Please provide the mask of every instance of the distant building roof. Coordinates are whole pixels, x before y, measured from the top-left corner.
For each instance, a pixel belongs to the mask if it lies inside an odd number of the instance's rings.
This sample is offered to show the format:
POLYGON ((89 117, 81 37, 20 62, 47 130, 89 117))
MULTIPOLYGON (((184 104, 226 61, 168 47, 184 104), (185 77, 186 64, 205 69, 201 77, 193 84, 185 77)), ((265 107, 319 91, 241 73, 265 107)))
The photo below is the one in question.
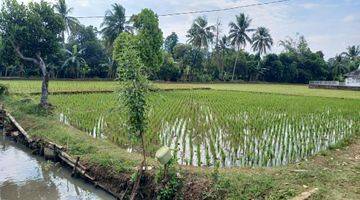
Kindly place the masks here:
POLYGON ((345 74, 345 77, 352 78, 359 78, 360 80, 360 65, 359 68, 356 70, 349 73, 345 74))

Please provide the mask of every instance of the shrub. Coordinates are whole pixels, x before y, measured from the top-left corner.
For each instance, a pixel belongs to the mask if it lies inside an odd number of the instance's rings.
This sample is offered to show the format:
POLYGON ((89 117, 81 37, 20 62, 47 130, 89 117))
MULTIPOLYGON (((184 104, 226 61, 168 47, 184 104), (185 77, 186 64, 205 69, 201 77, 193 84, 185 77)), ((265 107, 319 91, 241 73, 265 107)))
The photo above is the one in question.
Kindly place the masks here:
POLYGON ((0 82, 0 96, 5 95, 9 94, 8 93, 8 86, 4 84, 1 84, 0 82))
POLYGON ((160 169, 156 175, 156 181, 159 185, 158 191, 157 194, 157 199, 160 200, 181 199, 183 198, 176 196, 178 195, 178 191, 182 188, 183 184, 183 181, 180 175, 179 169, 177 167, 177 162, 175 158, 174 158, 170 160, 166 170, 163 166, 160 169))

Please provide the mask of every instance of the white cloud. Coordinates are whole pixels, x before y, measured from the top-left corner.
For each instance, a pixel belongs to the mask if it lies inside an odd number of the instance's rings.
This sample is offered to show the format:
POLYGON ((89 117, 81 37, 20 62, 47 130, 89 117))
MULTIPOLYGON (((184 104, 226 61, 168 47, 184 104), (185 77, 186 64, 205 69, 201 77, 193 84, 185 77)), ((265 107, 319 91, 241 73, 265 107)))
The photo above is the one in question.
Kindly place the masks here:
POLYGON ((346 16, 343 18, 343 21, 348 23, 358 21, 360 21, 360 19, 354 15, 351 14, 346 16))
POLYGON ((307 37, 310 46, 313 51, 317 51, 320 50, 324 52, 327 58, 334 56, 337 54, 342 53, 340 52, 345 51, 348 46, 355 45, 359 44, 360 40, 360 35, 355 35, 339 34, 335 35, 327 34, 321 34, 323 35, 317 34, 319 35, 314 35, 307 37))
POLYGON ((316 3, 305 3, 300 5, 302 6, 302 7, 306 9, 314 9, 319 7, 320 5, 316 3))
MULTIPOLYGON (((24 2, 26 4, 30 2, 40 2, 40 0, 19 0, 17 1, 24 2)), ((58 0, 48 0, 45 2, 54 3, 58 0)))
POLYGON ((82 7, 85 7, 90 6, 90 1, 88 0, 76 0, 77 4, 82 7))

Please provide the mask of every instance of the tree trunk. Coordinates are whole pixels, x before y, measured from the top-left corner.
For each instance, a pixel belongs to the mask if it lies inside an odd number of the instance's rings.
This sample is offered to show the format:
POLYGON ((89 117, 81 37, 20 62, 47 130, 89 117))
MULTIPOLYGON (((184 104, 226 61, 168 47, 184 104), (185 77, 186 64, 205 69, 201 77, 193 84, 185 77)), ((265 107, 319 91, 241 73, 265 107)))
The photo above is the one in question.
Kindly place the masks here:
POLYGON ((143 133, 140 134, 141 138, 143 153, 143 161, 141 163, 140 168, 138 172, 138 176, 136 181, 133 187, 132 192, 130 198, 130 200, 135 200, 137 193, 138 190, 140 186, 141 176, 142 178, 143 172, 147 169, 146 160, 146 153, 144 137, 143 133), (145 170, 144 168, 145 166, 145 170))
POLYGON ((65 43, 65 31, 62 31, 61 36, 63 41, 62 42, 63 48, 65 49, 66 48, 65 43))
POLYGON ((13 43, 13 46, 16 52, 20 58, 26 61, 33 62, 34 64, 39 66, 42 74, 42 91, 41 95, 40 104, 43 108, 47 109, 50 105, 47 100, 48 100, 48 89, 49 75, 47 71, 46 65, 44 61, 41 56, 41 53, 39 52, 36 53, 36 58, 28 57, 24 56, 20 50, 20 48, 13 43))
POLYGON ((232 82, 234 79, 235 71, 237 63, 239 51, 239 46, 238 49, 236 53, 236 57, 233 69, 232 78, 232 82))
POLYGON ((225 54, 226 53, 222 52, 221 57, 220 61, 221 59, 221 73, 220 71, 221 75, 221 80, 224 81, 224 75, 225 71, 224 73, 225 69, 224 70, 225 66, 224 68, 225 63, 224 65, 225 59, 225 54))
POLYGON ((40 56, 38 56, 39 60, 40 60, 39 64, 42 74, 42 82, 41 95, 40 104, 43 108, 47 108, 49 106, 48 99, 48 89, 49 77, 49 73, 47 71, 45 62, 42 60, 40 56))
POLYGON ((260 61, 258 61, 258 65, 255 75, 255 81, 258 81, 259 80, 259 76, 261 72, 262 69, 260 65, 260 61))

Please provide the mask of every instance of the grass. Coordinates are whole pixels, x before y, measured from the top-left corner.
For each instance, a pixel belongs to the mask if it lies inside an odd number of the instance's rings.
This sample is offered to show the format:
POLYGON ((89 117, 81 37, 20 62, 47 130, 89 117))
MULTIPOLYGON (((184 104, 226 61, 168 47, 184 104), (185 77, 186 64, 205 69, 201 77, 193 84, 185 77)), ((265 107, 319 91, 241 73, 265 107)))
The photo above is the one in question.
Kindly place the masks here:
MULTIPOLYGON (((154 85, 162 89, 175 89, 198 88, 210 88, 216 90, 228 90, 252 92, 270 93, 290 95, 307 96, 329 97, 336 98, 360 99, 360 92, 356 91, 333 90, 323 89, 309 89, 307 85, 281 84, 246 84, 224 83, 204 84, 182 83, 155 83, 154 85)), ((115 90, 118 86, 116 82, 112 81, 50 81, 49 88, 50 92, 61 92, 68 91, 66 92, 79 91, 100 91, 115 90)), ((10 93, 36 93, 40 92, 41 85, 41 81, 37 80, 0 80, 0 83, 7 84, 10 88, 10 93)))

